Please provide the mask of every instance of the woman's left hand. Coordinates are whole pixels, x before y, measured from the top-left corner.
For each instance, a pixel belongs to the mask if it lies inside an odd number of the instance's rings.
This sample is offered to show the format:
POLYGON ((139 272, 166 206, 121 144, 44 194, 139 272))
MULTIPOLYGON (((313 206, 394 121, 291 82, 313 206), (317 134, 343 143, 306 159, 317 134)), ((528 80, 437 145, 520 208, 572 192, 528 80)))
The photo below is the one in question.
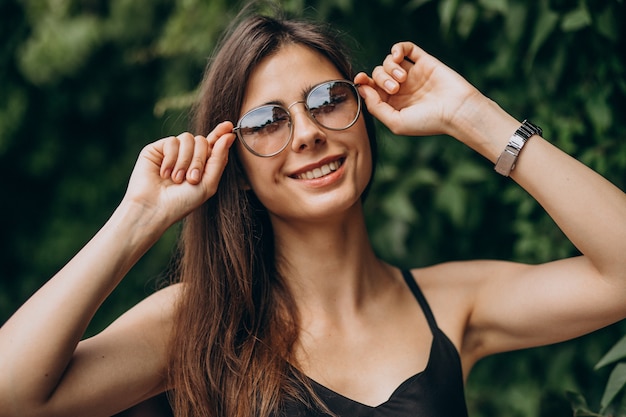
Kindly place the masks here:
POLYGON ((382 64, 374 69, 371 78, 366 73, 359 73, 354 80, 360 86, 359 90, 370 113, 386 125, 393 133, 414 136, 441 134, 453 134, 458 128, 455 124, 461 124, 459 116, 464 112, 473 112, 472 99, 484 99, 481 93, 457 73, 411 42, 402 42, 394 45, 382 64))

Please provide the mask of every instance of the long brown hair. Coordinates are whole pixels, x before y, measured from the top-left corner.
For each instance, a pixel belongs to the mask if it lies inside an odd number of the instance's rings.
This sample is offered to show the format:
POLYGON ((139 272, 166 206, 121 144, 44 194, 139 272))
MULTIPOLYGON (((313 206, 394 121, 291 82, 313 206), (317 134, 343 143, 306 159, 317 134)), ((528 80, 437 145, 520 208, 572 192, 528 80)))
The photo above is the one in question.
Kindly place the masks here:
MULTIPOLYGON (((178 280, 184 283, 175 323, 169 376, 173 391, 171 397, 176 417, 234 417, 267 416, 279 414, 287 401, 300 401, 311 407, 318 403, 311 394, 306 378, 299 371, 292 351, 299 332, 297 308, 285 282, 277 271, 272 227, 267 212, 252 192, 241 188, 241 174, 234 145, 216 194, 184 220, 180 241, 180 254, 178 280)), ((237 121, 243 100, 247 81, 252 71, 261 60, 275 53, 286 44, 295 43, 307 46, 327 57, 347 79, 352 79, 354 74, 338 34, 321 24, 255 15, 244 19, 230 30, 207 67, 200 91, 200 98, 194 109, 194 132, 207 134, 220 122, 226 120, 237 121)), ((374 128, 371 117, 364 112, 371 145, 375 154, 374 128)))

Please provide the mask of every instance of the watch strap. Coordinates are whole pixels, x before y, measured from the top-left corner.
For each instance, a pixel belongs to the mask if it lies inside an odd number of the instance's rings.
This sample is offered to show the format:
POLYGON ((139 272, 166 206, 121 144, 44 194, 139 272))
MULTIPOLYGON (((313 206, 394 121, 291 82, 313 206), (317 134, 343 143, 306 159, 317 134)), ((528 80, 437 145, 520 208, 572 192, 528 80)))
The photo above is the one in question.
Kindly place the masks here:
POLYGON ((519 155, 527 140, 535 134, 542 135, 542 129, 536 125, 525 119, 520 126, 510 138, 504 150, 498 159, 494 167, 495 171, 504 176, 509 176, 511 171, 514 169, 519 155))

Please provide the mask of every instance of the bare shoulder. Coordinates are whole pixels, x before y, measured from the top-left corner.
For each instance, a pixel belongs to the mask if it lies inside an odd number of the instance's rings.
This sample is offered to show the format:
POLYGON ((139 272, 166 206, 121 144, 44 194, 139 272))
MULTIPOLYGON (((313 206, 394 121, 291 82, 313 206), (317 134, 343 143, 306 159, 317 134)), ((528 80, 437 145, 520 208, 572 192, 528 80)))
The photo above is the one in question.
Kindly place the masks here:
POLYGON ((492 261, 454 261, 413 269, 411 271, 430 307, 440 328, 446 333, 460 351, 465 329, 464 325, 471 313, 475 287, 491 273, 492 261))
POLYGON ((528 265, 505 261, 491 260, 471 260, 469 261, 456 261, 443 263, 411 270, 422 290, 435 298, 441 297, 466 298, 476 291, 483 283, 513 274, 517 274, 530 267, 528 265))
POLYGON ((502 280, 508 277, 518 275, 529 268, 529 265, 497 260, 472 260, 468 261, 453 261, 415 269, 411 271, 420 287, 434 310, 438 309, 438 305, 445 306, 444 310, 454 314, 469 314, 478 292, 495 281, 502 280), (459 307, 451 308, 452 304, 459 307), (464 312, 458 311, 460 307, 464 312))
POLYGON ((432 309, 439 326, 455 344, 467 369, 477 360, 490 354, 559 342, 577 337, 622 319, 626 315, 624 307, 624 284, 606 279, 587 256, 578 256, 542 264, 532 265, 499 261, 482 261, 454 262, 413 270, 414 275, 432 309))
POLYGON ((527 266, 510 262, 487 260, 473 260, 448 262, 411 270, 431 309, 439 327, 448 336, 462 356, 462 360, 467 372, 473 363, 473 358, 463 358, 466 352, 473 351, 473 347, 467 345, 472 342, 467 337, 468 327, 481 289, 497 278, 515 273, 527 266))

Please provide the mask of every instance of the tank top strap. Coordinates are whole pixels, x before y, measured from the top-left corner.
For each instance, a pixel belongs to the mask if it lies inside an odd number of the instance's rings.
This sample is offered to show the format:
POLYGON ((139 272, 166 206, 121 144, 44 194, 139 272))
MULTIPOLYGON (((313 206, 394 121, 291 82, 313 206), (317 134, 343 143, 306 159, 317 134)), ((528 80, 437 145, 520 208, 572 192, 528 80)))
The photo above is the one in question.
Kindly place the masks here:
POLYGON ((438 328, 436 321, 428 303, 412 274, 409 270, 402 270, 402 273, 405 280, 410 289, 417 300, 423 312, 431 330, 434 336, 435 332, 438 328))

